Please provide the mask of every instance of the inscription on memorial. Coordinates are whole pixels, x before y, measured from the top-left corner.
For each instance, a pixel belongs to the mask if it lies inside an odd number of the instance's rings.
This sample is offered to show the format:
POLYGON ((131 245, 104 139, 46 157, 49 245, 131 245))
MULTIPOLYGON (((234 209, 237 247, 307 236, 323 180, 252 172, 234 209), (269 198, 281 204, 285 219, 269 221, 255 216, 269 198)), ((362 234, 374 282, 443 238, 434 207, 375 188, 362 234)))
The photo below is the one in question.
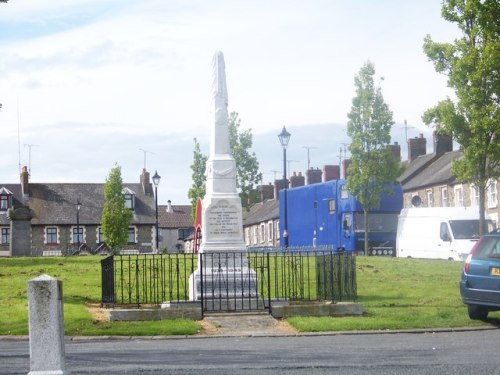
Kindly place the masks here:
POLYGON ((220 201, 208 210, 207 221, 208 234, 217 237, 234 237, 240 235, 239 220, 239 211, 235 205, 231 205, 226 201, 220 201))

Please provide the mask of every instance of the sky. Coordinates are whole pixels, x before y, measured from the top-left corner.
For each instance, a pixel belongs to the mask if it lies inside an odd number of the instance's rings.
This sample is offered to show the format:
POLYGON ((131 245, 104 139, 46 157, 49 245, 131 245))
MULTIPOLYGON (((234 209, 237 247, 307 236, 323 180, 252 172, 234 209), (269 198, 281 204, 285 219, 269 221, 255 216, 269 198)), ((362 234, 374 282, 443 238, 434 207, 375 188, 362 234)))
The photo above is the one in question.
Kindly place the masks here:
POLYGON ((404 160, 407 153, 406 139, 422 134, 427 138, 428 152, 432 152, 432 129, 421 122, 423 112, 448 96, 453 96, 444 77, 436 72, 422 50, 423 39, 429 33, 435 41, 450 42, 459 35, 457 27, 440 17, 440 0, 407 1, 395 0, 252 0, 141 0, 12 0, 0 6, 0 116, 0 183, 18 183, 20 166, 30 166, 30 182, 104 182, 115 164, 121 165, 123 182, 137 182, 144 166, 153 175, 155 171, 162 177, 158 189, 159 204, 190 204, 186 193, 191 185, 191 168, 195 137, 200 143, 202 152, 209 153, 209 131, 214 122, 210 107, 211 64, 214 51, 224 53, 229 101, 228 110, 238 112, 242 130, 251 129, 253 136, 252 152, 256 152, 265 185, 283 174, 282 150, 277 137, 284 125, 292 135, 287 151, 288 171, 306 172, 308 166, 321 169, 326 164, 338 164, 340 151, 350 142, 346 132, 347 117, 354 95, 354 77, 368 60, 375 65, 376 77, 394 120, 392 139, 400 144, 404 160))

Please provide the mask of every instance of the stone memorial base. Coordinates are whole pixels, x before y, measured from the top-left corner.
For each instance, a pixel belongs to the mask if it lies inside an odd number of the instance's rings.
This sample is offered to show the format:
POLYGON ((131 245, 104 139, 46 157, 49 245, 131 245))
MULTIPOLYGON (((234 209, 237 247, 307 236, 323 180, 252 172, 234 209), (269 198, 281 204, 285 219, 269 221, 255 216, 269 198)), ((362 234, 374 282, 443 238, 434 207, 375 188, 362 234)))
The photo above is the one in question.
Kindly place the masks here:
MULTIPOLYGON (((203 288, 203 300, 207 302, 208 300, 218 301, 222 300, 233 301, 249 299, 258 297, 258 290, 257 275, 255 271, 249 267, 246 253, 236 252, 222 252, 220 253, 200 253, 199 257, 198 268, 191 275, 189 280, 190 286, 190 300, 194 301, 201 300, 203 288)), ((228 305, 228 309, 233 309, 228 305)))

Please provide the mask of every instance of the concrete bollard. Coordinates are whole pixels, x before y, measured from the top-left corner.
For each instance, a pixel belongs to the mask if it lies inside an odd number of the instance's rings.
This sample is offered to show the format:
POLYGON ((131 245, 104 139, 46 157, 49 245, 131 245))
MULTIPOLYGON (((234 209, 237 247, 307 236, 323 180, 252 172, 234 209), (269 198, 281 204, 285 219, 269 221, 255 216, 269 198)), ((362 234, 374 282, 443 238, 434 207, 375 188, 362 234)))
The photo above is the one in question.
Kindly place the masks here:
POLYGON ((64 325, 62 293, 62 282, 48 275, 45 274, 28 281, 29 336, 30 350, 30 371, 28 375, 62 375, 70 373, 65 368, 64 325))

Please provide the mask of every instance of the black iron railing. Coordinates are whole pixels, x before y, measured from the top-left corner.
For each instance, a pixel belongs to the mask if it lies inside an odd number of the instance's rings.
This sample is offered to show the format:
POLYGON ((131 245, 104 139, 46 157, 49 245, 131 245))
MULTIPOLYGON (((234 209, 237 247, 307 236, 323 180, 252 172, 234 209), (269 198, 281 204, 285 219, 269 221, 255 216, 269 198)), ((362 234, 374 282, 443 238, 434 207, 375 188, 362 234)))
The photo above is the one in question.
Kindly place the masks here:
POLYGON ((236 253, 171 254, 149 255, 143 254, 110 256, 102 261, 102 304, 110 306, 143 305, 157 305, 168 301, 173 302, 193 299, 202 300, 202 305, 220 309, 234 310, 233 306, 241 306, 245 309, 254 309, 269 308, 271 301, 354 301, 357 295, 356 276, 356 257, 344 252, 305 250, 299 251, 263 251, 236 253))

